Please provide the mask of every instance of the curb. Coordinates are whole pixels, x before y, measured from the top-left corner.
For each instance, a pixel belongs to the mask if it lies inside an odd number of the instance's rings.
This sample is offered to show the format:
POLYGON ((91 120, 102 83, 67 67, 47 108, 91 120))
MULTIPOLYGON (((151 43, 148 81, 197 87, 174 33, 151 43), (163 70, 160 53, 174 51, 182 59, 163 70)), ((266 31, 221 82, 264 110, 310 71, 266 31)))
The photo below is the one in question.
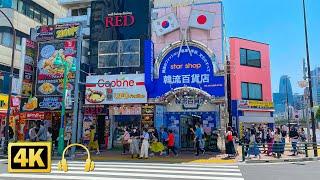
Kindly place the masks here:
POLYGON ((249 163, 247 164, 256 163, 272 163, 287 162, 297 162, 312 161, 316 161, 320 160, 320 157, 311 157, 309 158, 304 158, 288 159, 283 159, 267 160, 247 160, 243 163, 249 163))

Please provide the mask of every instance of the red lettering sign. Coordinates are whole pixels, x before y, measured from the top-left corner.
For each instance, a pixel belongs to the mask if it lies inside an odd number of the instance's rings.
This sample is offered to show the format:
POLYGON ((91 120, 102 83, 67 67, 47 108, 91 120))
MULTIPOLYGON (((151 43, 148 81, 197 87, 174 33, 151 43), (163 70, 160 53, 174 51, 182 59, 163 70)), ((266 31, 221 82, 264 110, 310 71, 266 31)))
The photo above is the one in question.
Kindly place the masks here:
POLYGON ((28 112, 26 115, 26 119, 33 120, 43 120, 44 118, 44 112, 28 112))
POLYGON ((133 25, 135 21, 135 17, 131 14, 127 15, 121 15, 107 16, 105 19, 105 24, 107 28, 112 27, 127 27, 133 25))

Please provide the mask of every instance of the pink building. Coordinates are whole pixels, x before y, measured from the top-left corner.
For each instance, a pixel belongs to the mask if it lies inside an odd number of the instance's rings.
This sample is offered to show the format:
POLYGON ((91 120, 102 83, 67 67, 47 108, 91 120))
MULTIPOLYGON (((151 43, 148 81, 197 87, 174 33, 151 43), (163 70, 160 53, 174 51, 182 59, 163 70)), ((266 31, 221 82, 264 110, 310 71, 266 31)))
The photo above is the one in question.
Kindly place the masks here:
POLYGON ((267 44, 239 38, 233 37, 229 39, 230 47, 230 78, 231 82, 232 116, 234 127, 238 122, 249 123, 273 123, 272 113, 273 109, 271 89, 270 60, 269 53, 269 45, 267 44))

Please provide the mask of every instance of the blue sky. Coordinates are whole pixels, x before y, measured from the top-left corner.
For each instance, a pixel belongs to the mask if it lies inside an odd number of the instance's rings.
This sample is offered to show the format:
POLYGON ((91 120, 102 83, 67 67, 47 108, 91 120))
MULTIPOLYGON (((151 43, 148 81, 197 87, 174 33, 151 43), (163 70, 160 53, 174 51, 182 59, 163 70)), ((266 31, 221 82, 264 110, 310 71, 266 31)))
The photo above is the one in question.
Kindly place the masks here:
MULTIPOLYGON (((303 17, 302 0, 223 0, 224 5, 226 30, 227 37, 231 37, 234 36, 266 43, 270 45, 271 74, 272 88, 272 92, 277 92, 279 87, 280 75, 290 75, 293 92, 302 93, 302 89, 298 87, 297 82, 302 79, 302 58, 306 57, 303 17)), ((320 0, 306 0, 309 42, 309 46, 311 69, 320 65, 320 0)))

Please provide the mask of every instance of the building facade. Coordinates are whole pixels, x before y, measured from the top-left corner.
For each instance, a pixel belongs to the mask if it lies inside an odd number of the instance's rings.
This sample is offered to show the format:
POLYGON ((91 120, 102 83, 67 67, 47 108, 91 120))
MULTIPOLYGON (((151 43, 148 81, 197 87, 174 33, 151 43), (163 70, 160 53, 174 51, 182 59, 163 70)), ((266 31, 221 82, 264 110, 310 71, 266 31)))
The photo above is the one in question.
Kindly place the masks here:
POLYGON ((315 69, 311 71, 311 76, 312 86, 313 100, 315 105, 320 105, 320 67, 319 67, 315 68, 315 69))
POLYGON ((267 124, 274 123, 273 114, 273 107, 271 91, 270 63, 269 50, 269 45, 267 44, 234 37, 229 38, 230 48, 230 76, 231 82, 232 116, 232 126, 240 128, 240 132, 242 132, 243 128, 251 124, 267 124))

